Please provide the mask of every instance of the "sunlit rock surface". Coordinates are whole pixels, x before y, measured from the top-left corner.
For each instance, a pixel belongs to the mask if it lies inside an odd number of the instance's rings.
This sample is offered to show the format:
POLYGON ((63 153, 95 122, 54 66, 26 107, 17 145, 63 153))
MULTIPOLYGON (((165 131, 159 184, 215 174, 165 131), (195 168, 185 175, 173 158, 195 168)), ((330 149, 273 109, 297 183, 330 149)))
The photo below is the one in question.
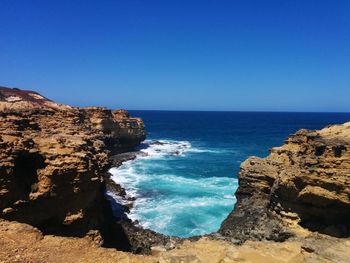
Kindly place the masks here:
POLYGON ((350 237, 350 122, 341 125, 331 126, 318 131, 301 130, 289 137, 283 146, 271 149, 271 154, 265 158, 251 157, 242 163, 239 175, 239 187, 236 194, 238 200, 235 209, 222 224, 220 233, 238 242, 249 240, 269 239, 278 241, 282 241, 290 237, 302 235, 310 231, 314 231, 338 237, 350 237))
POLYGON ((5 88, 0 88, 0 217, 27 223, 38 227, 48 233, 54 233, 81 236, 94 229, 108 233, 111 229, 105 229, 112 217, 110 206, 104 195, 104 177, 110 167, 109 154, 129 150, 140 143, 145 137, 144 125, 141 119, 130 117, 126 111, 113 111, 103 108, 77 108, 59 104, 47 99, 36 92, 5 88))

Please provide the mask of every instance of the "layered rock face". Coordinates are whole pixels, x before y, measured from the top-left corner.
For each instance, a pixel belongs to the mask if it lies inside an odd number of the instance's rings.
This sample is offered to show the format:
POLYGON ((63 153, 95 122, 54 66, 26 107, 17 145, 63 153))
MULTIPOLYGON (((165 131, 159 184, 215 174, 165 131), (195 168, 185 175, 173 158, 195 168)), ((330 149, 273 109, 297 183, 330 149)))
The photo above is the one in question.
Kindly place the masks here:
POLYGON ((241 165, 236 207, 223 223, 219 232, 208 237, 218 239, 226 239, 243 245, 237 246, 222 240, 192 238, 193 242, 185 241, 179 248, 169 251, 164 250, 177 246, 182 242, 137 227, 127 222, 116 222, 110 205, 105 196, 105 176, 112 163, 119 164, 130 157, 128 152, 111 159, 112 154, 130 151, 145 138, 144 124, 140 119, 130 117, 128 112, 122 110, 112 111, 101 107, 77 108, 55 103, 35 92, 0 87, 0 218, 22 222, 21 224, 0 219, 0 261, 13 262, 18 259, 22 262, 60 262, 64 261, 107 262, 228 262, 348 262, 350 239, 336 237, 350 237, 350 123, 328 127, 319 131, 302 130, 291 136, 282 147, 273 148, 267 158, 251 157, 241 165), (139 253, 154 253, 154 256, 136 256, 95 246, 103 242, 109 246, 139 253), (250 240, 263 240, 284 241, 291 237, 295 237, 283 243, 267 241, 258 242, 250 240), (62 236, 85 236, 80 239, 62 236), (335 237, 319 234, 312 231, 328 234, 335 237), (27 223, 40 229, 36 229, 23 223, 27 223))
POLYGON ((107 148, 114 154, 126 151, 132 149, 145 139, 145 135, 144 124, 140 118, 132 118, 127 111, 123 110, 114 110, 112 111, 105 108, 97 107, 90 107, 82 109, 82 110, 87 116, 89 120, 93 125, 95 129, 103 134, 103 140, 107 148))
POLYGON ((97 235, 112 231, 110 222, 113 218, 110 206, 104 195, 104 177, 110 167, 109 157, 111 153, 121 152, 131 149, 145 139, 145 133, 142 120, 130 117, 126 111, 113 111, 103 108, 78 108, 57 104, 34 92, 14 89, 0 88, 0 214, 2 218, 28 223, 38 227, 45 232, 72 235, 84 235, 91 230, 98 230, 97 235))
POLYGON ((301 130, 289 137, 283 146, 271 149, 271 154, 265 158, 251 157, 242 163, 239 175, 239 187, 236 193, 237 203, 234 210, 223 223, 219 232, 237 242, 248 240, 270 239, 278 241, 282 241, 289 237, 305 234, 308 230, 315 231, 339 237, 350 237, 350 122, 342 125, 331 126, 318 131, 301 130))

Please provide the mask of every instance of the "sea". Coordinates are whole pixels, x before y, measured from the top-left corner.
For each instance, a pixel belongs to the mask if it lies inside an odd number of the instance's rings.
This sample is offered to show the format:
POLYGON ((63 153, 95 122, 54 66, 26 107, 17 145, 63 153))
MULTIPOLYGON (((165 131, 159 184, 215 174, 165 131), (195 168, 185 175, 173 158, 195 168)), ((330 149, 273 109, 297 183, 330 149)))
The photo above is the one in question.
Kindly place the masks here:
MULTIPOLYGON (((135 198, 133 207, 127 216, 143 227, 170 236, 186 237, 207 234, 218 230, 222 222, 233 209, 236 201, 235 192, 238 186, 237 174, 241 163, 250 156, 266 157, 270 148, 282 145, 288 136, 301 128, 312 129, 319 129, 331 124, 340 124, 350 120, 350 113, 309 113, 263 112, 216 112, 194 111, 130 111, 132 116, 141 117, 144 121, 147 133, 147 138, 138 149, 142 154, 134 160, 125 162, 121 167, 111 169, 112 179, 126 190, 127 196, 135 198)), ((120 203, 120 197, 113 197, 120 203)))

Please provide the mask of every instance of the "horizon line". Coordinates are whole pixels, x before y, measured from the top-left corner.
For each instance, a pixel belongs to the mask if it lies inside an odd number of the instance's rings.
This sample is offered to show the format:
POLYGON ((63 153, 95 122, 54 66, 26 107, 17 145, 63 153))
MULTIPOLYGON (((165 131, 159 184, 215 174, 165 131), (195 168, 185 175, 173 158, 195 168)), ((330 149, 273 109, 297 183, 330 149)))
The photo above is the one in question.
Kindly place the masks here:
POLYGON ((350 112, 330 111, 272 111, 260 110, 262 111, 256 110, 167 110, 147 109, 127 109, 125 110, 132 111, 155 111, 159 112, 163 111, 164 112, 228 112, 247 113, 327 113, 346 114, 350 114, 350 112))

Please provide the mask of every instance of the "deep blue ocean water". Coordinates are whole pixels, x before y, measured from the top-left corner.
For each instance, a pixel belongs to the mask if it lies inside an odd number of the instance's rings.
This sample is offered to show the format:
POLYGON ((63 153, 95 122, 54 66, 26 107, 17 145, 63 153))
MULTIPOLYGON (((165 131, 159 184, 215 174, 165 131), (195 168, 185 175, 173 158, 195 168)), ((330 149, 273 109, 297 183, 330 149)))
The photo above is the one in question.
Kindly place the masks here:
POLYGON ((288 136, 301 128, 318 129, 328 125, 342 123, 350 120, 350 113, 288 113, 248 112, 186 112, 164 111, 131 111, 131 115, 140 117, 144 120, 147 132, 147 141, 139 147, 146 155, 133 161, 127 162, 117 169, 112 168, 113 179, 122 185, 126 190, 128 195, 136 197, 134 206, 129 215, 130 219, 136 220, 144 227, 168 235, 184 237, 209 233, 218 230, 221 223, 233 208, 235 201, 234 193, 238 186, 236 176, 241 162, 251 155, 263 157, 268 155, 268 150, 272 147, 281 145, 288 136))

